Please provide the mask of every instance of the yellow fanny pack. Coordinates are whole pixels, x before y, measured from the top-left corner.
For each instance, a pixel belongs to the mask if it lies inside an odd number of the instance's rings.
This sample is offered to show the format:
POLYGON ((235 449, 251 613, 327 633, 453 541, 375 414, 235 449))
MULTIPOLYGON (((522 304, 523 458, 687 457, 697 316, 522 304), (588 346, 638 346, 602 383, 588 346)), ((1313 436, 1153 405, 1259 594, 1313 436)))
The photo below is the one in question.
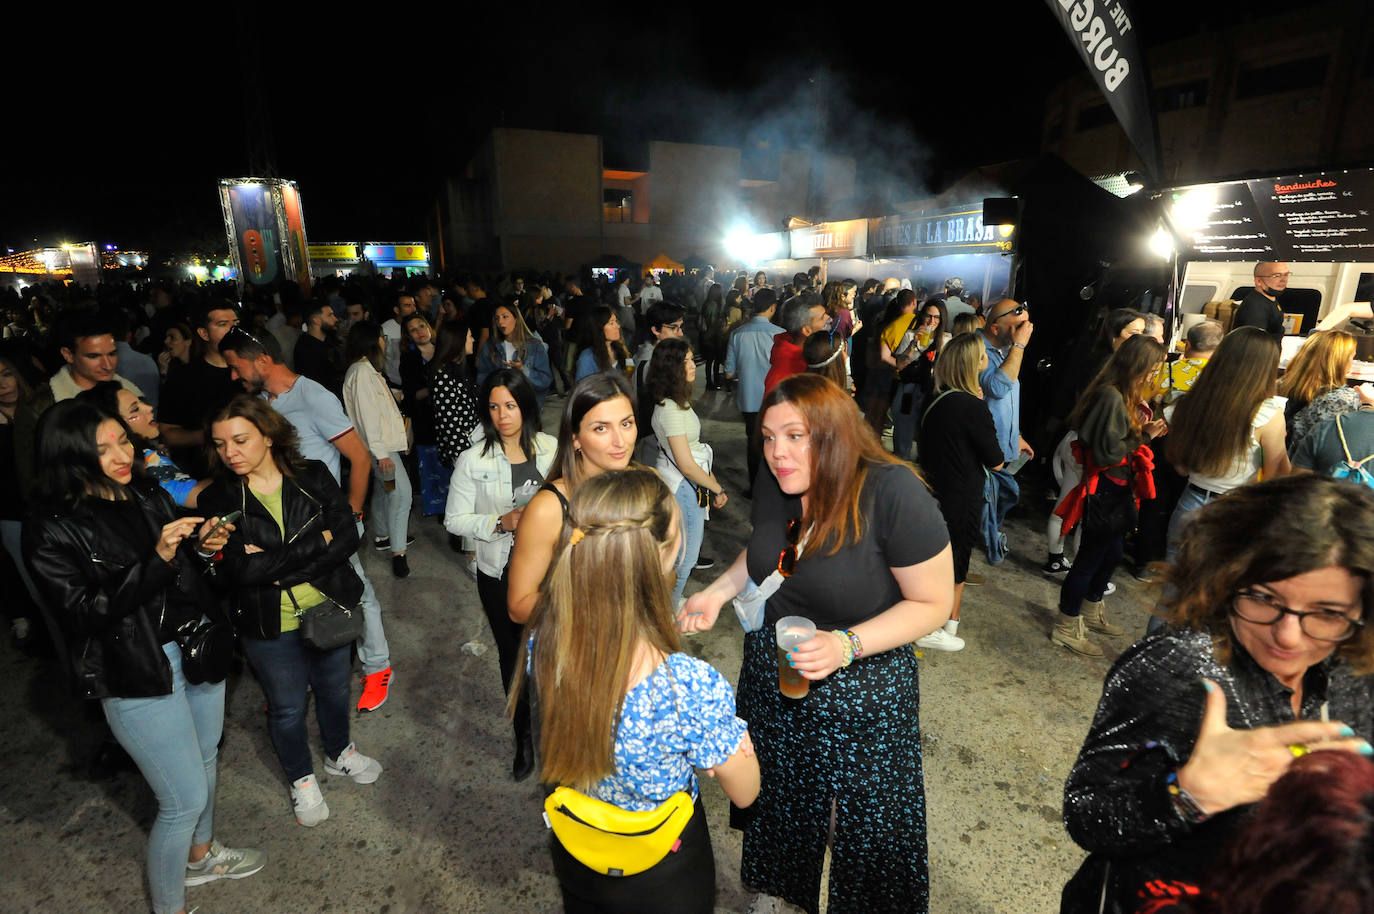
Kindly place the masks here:
POLYGON ((596 872, 612 876, 631 876, 645 871, 660 863, 675 846, 694 812, 694 800, 687 792, 676 792, 655 809, 646 811, 629 811, 583 794, 569 787, 558 787, 544 800, 545 820, 563 847, 578 861, 596 872))

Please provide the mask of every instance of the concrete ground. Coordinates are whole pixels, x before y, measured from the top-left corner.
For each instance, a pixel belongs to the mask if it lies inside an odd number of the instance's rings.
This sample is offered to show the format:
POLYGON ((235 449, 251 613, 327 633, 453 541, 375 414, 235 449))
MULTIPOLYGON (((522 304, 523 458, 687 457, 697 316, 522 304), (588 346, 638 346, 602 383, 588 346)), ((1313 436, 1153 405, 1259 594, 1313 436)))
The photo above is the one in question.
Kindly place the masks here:
MULTIPOLYGON (((510 781, 512 740, 503 716, 496 655, 475 590, 434 518, 416 521, 409 579, 394 580, 387 556, 367 548, 363 560, 384 605, 396 679, 386 706, 353 722, 356 745, 386 766, 380 781, 366 787, 318 773, 332 816, 313 830, 295 824, 285 782, 266 734, 261 690, 245 667, 230 677, 216 811, 217 835, 228 844, 260 846, 270 855, 266 869, 252 878, 189 889, 188 902, 203 914, 234 912, 540 912, 560 910, 537 783, 510 781)), ((1063 782, 1089 724, 1104 673, 1131 638, 1103 639, 1108 657, 1092 661, 1052 646, 1048 639, 1059 585, 1038 573, 1044 557, 1044 504, 1026 497, 1009 524, 1012 555, 997 569, 973 562, 988 584, 965 589, 962 653, 926 653, 920 672, 933 913, 1055 912, 1061 887, 1085 855, 1068 839, 1060 820, 1063 782)), ((0 662, 14 691, 0 709, 6 759, 0 781, 0 912, 55 911, 139 912, 149 910, 143 876, 145 839, 157 807, 137 771, 91 781, 85 771, 98 729, 71 697, 54 663, 22 656, 5 641, 0 662)), ((733 496, 744 488, 743 433, 731 394, 705 392, 697 402, 705 439, 715 446, 722 481, 733 496)), ((751 899, 739 882, 740 839, 725 826, 726 799, 709 780, 703 792, 717 857, 718 912, 743 912, 751 899)), ((687 648, 736 680, 741 658, 741 632, 728 611, 714 630, 688 640, 687 648)), ((721 564, 740 550, 748 532, 748 502, 737 496, 707 525, 705 552, 721 564)), ((1147 592, 1121 572, 1108 611, 1132 633, 1144 632, 1147 592)), ((544 427, 555 430, 562 399, 550 400, 544 427)), ((710 571, 696 573, 689 591, 711 580, 710 571)))

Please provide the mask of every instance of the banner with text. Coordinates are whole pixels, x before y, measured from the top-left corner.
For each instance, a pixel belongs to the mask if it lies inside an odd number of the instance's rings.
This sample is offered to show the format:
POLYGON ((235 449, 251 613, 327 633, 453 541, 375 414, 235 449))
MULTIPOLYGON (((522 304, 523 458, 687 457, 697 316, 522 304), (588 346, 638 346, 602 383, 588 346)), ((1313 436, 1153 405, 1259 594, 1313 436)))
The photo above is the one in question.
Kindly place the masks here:
POLYGON ((1047 0, 1048 5, 1060 21, 1135 149, 1152 184, 1158 185, 1161 174, 1160 150, 1150 82, 1145 57, 1137 42, 1136 33, 1125 0, 1047 0))

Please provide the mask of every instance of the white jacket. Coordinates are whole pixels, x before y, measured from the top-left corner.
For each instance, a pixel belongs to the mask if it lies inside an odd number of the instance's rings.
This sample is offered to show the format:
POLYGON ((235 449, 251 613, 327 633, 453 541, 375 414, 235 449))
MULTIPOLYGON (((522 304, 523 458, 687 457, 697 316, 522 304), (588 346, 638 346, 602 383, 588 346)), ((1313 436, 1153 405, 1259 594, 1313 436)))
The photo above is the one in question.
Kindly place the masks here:
POLYGON ((391 452, 405 452, 409 447, 403 418, 396 401, 382 375, 365 359, 359 359, 348 368, 343 385, 343 403, 346 411, 372 457, 379 461, 390 456, 391 452))
MULTIPOLYGON (((450 482, 443 525, 452 534, 470 538, 476 542, 475 550, 478 569, 488 577, 499 578, 505 569, 513 543, 512 533, 499 534, 495 532, 497 518, 514 508, 511 465, 499 443, 486 455, 483 431, 480 426, 474 433, 471 446, 459 453, 450 482)), ((543 478, 548 476, 557 448, 556 438, 538 431, 534 440, 535 467, 543 478)))

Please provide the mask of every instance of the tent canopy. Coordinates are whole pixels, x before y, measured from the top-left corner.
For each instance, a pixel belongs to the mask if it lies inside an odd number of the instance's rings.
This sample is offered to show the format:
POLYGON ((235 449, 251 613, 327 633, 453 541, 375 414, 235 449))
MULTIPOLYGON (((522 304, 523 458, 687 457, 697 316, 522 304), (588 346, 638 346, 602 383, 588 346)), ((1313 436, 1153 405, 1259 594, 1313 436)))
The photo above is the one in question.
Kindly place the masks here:
POLYGON ((665 270, 675 272, 681 272, 685 270, 684 265, 671 259, 665 253, 661 253, 643 264, 645 270, 665 270))

